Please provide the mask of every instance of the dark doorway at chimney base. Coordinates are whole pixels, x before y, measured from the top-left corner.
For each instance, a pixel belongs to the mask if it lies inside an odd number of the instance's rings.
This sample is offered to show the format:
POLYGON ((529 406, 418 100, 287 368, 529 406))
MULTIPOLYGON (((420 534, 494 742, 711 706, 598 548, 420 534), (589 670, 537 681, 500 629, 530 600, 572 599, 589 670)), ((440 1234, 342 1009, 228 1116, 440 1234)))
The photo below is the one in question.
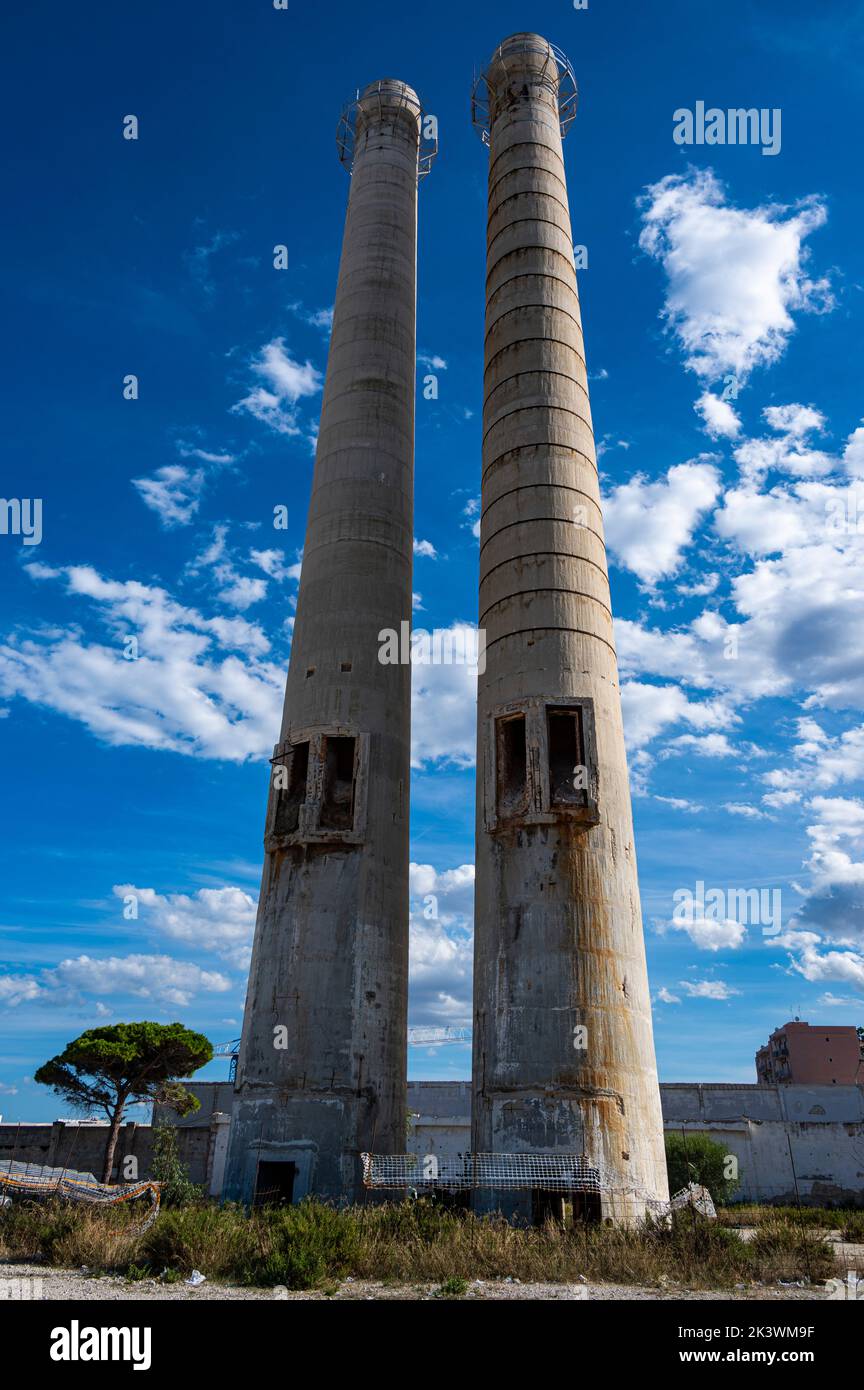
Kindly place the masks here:
POLYGON ((259 1161, 257 1168, 254 1206, 276 1206, 292 1204, 297 1165, 293 1162, 285 1161, 259 1161))

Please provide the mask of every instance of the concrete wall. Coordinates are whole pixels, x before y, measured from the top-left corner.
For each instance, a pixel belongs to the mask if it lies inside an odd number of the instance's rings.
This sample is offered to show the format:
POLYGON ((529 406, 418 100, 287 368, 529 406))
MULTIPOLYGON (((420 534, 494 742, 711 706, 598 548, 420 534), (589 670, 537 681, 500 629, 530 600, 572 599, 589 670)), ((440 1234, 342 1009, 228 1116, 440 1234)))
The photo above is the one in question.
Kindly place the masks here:
MULTIPOLYGON (((736 1200, 795 1202, 792 1162, 802 1203, 814 1205, 852 1201, 864 1207, 864 1088, 857 1086, 778 1086, 689 1083, 665 1083, 660 1088, 666 1132, 705 1133, 738 1159, 741 1181, 736 1200)), ((409 1082, 407 1094, 411 1123, 405 1146, 407 1153, 443 1156, 470 1152, 470 1082, 409 1082)), ((190 1083, 201 1102, 201 1110, 181 1122, 166 1108, 157 1108, 156 1120, 178 1123, 178 1151, 194 1182, 205 1184, 213 1196, 221 1192, 229 1118, 221 1109, 231 1099, 231 1083, 190 1083)), ((100 1174, 107 1126, 57 1122, 53 1124, 0 1125, 0 1161, 11 1158, 53 1166, 68 1166, 100 1174)), ((141 1178, 151 1175, 152 1127, 133 1123, 122 1128, 117 1155, 136 1155, 141 1178)))
POLYGON ((411 1118, 406 1151, 419 1156, 429 1154, 444 1156, 470 1151, 470 1113, 471 1087, 468 1081, 448 1082, 425 1081, 407 1083, 408 1113, 411 1118))
POLYGON ((741 1181, 735 1200, 795 1202, 797 1188, 802 1202, 814 1205, 851 1201, 864 1206, 864 1090, 858 1086, 743 1086, 712 1084, 668 1084, 660 1086, 666 1132, 704 1133, 737 1157, 741 1181))
MULTIPOLYGON (((57 1121, 44 1124, 0 1124, 0 1161, 11 1160, 92 1173, 97 1179, 101 1179, 108 1129, 107 1124, 80 1124, 76 1122, 57 1121)), ((123 1126, 118 1140, 112 1182, 151 1177, 153 1130, 151 1126, 133 1122, 123 1126), (136 1159, 137 1170, 124 1162, 129 1157, 136 1159)), ((178 1154, 194 1183, 206 1182, 211 1146, 211 1129, 210 1124, 188 1123, 178 1130, 178 1154)))
MULTIPOLYGON (((659 1086, 666 1132, 705 1133, 738 1159, 741 1184, 735 1200, 795 1202, 793 1162, 802 1203, 815 1205, 851 1201, 864 1206, 864 1089, 858 1086, 778 1086, 684 1083, 666 1083, 659 1086)), ((450 1155, 470 1151, 469 1098, 463 1082, 415 1082, 408 1085, 408 1108, 415 1116, 408 1142, 409 1153, 450 1155)))

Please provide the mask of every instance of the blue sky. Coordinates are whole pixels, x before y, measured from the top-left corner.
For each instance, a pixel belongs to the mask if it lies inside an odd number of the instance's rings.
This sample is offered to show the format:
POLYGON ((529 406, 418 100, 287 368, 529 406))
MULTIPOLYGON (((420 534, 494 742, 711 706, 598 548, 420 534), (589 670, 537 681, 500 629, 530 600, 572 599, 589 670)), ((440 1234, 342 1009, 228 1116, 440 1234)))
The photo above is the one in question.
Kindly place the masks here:
MULTIPOLYGON (((664 1080, 754 1080, 753 1051, 793 1011, 812 1021, 864 1022, 864 457, 862 191, 854 153, 860 123, 864 6, 779 0, 718 6, 546 2, 377 7, 151 2, 147 7, 42 5, 6 19, 5 127, 13 132, 1 275, 9 391, 2 483, 5 498, 42 498, 42 543, 1 534, 0 741, 4 790, 0 983, 0 1109, 6 1118, 52 1118, 61 1104, 27 1078, 84 1027, 113 1019, 177 1017, 219 1041, 238 1035, 260 867, 268 757, 277 734, 348 182, 334 151, 337 114, 359 86, 384 75, 408 80, 439 123, 440 156, 420 191, 418 376, 437 375, 438 400, 417 399, 415 621, 427 629, 476 622, 486 154, 468 118, 472 73, 509 32, 536 29, 568 53, 580 84, 580 113, 565 142, 575 242, 588 248, 580 286, 604 495, 660 1075, 664 1080), (782 111, 782 147, 675 144, 673 112, 696 105, 782 111), (724 908, 674 923, 675 891, 781 890, 783 929, 770 937, 724 908), (138 140, 123 140, 123 117, 138 116, 138 140), (288 269, 273 269, 275 244, 288 246, 288 269), (138 400, 122 398, 127 374, 139 377, 138 400), (124 897, 135 890, 138 918, 124 918, 124 897), (287 530, 272 526, 276 506, 287 506, 287 530)), ((412 1023, 469 1023, 474 710, 470 670, 424 668, 414 713, 412 1023)), ((468 1048, 410 1049, 414 1077, 467 1076, 468 1048)))

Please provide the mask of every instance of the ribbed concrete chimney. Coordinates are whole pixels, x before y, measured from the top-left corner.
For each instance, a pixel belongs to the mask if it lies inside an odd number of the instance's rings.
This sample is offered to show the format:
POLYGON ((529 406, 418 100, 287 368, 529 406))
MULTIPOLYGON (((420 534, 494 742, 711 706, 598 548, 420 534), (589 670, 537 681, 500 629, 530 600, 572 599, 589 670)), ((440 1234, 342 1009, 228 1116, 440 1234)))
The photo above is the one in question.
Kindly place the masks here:
POLYGON ((387 80, 367 86, 340 129, 340 146, 352 173, 280 741, 275 750, 266 825, 264 868, 237 1077, 225 1195, 248 1200, 268 1189, 298 1199, 308 1192, 339 1202, 360 1195, 360 1150, 403 1151, 406 1109, 410 716, 410 665, 381 664, 379 633, 411 619, 417 198, 420 107, 416 93, 402 82, 387 80))
MULTIPOLYGON (((603 1215, 623 1220, 641 1214, 645 1197, 666 1198, 667 1184, 607 567, 562 147, 562 130, 575 111, 575 83, 565 58, 536 34, 516 34, 497 48, 484 75, 490 152, 479 625, 486 633, 486 668, 478 688, 478 765, 472 1150, 476 1152, 585 1154, 612 1181, 602 1200, 603 1215)), ((487 1204, 530 1217, 531 1199, 490 1193, 487 1204)))

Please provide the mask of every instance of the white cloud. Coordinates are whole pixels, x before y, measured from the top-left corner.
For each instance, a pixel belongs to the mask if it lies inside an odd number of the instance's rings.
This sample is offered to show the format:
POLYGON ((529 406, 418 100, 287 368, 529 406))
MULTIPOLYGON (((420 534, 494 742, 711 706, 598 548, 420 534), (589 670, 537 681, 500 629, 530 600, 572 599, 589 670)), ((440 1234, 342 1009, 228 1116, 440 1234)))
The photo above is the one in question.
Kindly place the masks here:
MULTIPOLYGON (((241 611, 264 599, 268 591, 268 581, 257 575, 243 575, 237 567, 245 560, 227 546, 228 525, 223 522, 215 526, 210 544, 186 566, 185 575, 207 575, 212 581, 214 594, 218 601, 241 611)), ((286 566, 284 552, 278 549, 258 550, 253 548, 248 551, 248 561, 270 578, 278 582, 288 579, 299 579, 300 565, 286 566)))
POLYGON ((836 981, 853 987, 864 993, 864 956, 854 951, 829 951, 821 955, 814 946, 805 946, 800 958, 790 961, 790 968, 809 981, 818 983, 836 981))
POLYGON ((696 461, 672 466, 662 479, 650 482, 640 475, 614 489, 604 499, 603 509, 607 544, 620 563, 634 572, 645 583, 652 584, 675 573, 681 563, 683 550, 688 546, 700 518, 714 504, 720 488, 720 478, 717 469, 710 462, 696 461))
POLYGON ((604 455, 614 449, 618 448, 628 451, 631 446, 630 441, 623 439, 615 439, 614 434, 606 432, 601 439, 595 441, 595 455, 598 462, 602 459, 604 455))
POLYGON ((771 428, 782 434, 798 438, 814 431, 823 431, 825 423, 825 418, 822 413, 812 407, 794 403, 782 406, 768 406, 763 411, 763 415, 771 428))
POLYGON ((658 795, 654 795, 653 799, 661 803, 669 805, 672 809, 684 811, 689 814, 701 814, 705 809, 703 804, 691 801, 685 798, 669 797, 658 795))
POLYGON ((439 354, 417 353, 417 363, 433 370, 446 370, 448 364, 439 354))
POLYGON ((219 600, 232 607, 244 612, 253 604, 259 602, 267 595, 267 581, 256 577, 242 576, 234 573, 225 576, 225 582, 216 594, 219 600))
POLYGON ((409 896, 413 899, 424 899, 433 894, 438 900, 437 909, 441 920, 448 924, 453 920, 469 920, 473 912, 475 869, 474 864, 466 863, 452 869, 441 871, 436 870, 433 865, 412 862, 409 867, 409 896))
POLYGON ((796 791, 788 790, 786 791, 778 791, 764 794, 762 799, 765 804, 778 809, 801 802, 801 794, 796 791))
POLYGON ((240 239, 238 232, 217 230, 209 242, 197 246, 190 252, 184 253, 184 258, 189 266, 191 274, 207 297, 212 297, 215 292, 216 286, 211 274, 210 260, 216 254, 240 239))
POLYGON ((813 431, 823 432, 825 421, 824 416, 812 407, 793 403, 787 405, 766 407, 762 413, 766 421, 779 437, 755 438, 745 440, 733 453, 741 470, 743 481, 748 485, 758 481, 766 472, 775 471, 801 478, 819 477, 829 473, 838 467, 838 462, 821 450, 812 448, 806 438, 813 431))
POLYGON ((412 863, 410 867, 410 895, 412 907, 410 932, 409 973, 411 1022, 420 1025, 469 1025, 472 1015, 471 993, 473 958, 471 920, 473 909, 474 866, 469 863, 440 873, 432 865, 412 863))
POLYGON ((33 975, 0 975, 0 1002, 10 1007, 17 1007, 20 1003, 30 1002, 39 998, 42 992, 37 978, 33 975))
POLYGON ((655 998, 660 1002, 668 1004, 681 1004, 681 998, 675 995, 664 986, 659 989, 655 998))
POLYGON ((139 919, 144 927, 148 927, 171 939, 202 950, 212 950, 239 968, 248 968, 257 908, 256 900, 241 889, 232 886, 216 889, 202 888, 192 895, 178 894, 161 895, 151 888, 140 888, 132 884, 113 886, 113 894, 121 900, 132 894, 137 900, 139 919))
POLYGON ((767 203, 749 210, 729 205, 724 189, 712 171, 691 169, 686 175, 669 175, 649 187, 641 202, 643 225, 639 246, 662 264, 668 281, 663 315, 670 331, 675 333, 689 368, 709 382, 728 374, 742 381, 758 366, 771 364, 780 358, 794 329, 793 311, 819 311, 831 306, 828 281, 810 279, 806 270, 808 255, 804 240, 827 220, 824 204, 814 196, 802 200, 792 208, 767 203))
POLYGON ((177 451, 181 457, 193 457, 210 464, 217 465, 227 465, 235 462, 235 455, 226 452, 218 453, 178 441, 177 446, 177 451))
MULTIPOLYGON (((412 665, 412 766, 419 767, 430 762, 449 762, 461 767, 473 766, 476 755, 476 706, 477 664, 416 664, 412 665)), ((476 648, 476 628, 469 624, 456 622, 447 629, 434 629, 439 632, 452 634, 453 649, 469 653, 476 648)))
POLYGON ((269 549, 265 550, 249 549, 249 559, 271 578, 280 582, 287 579, 299 581, 302 567, 302 556, 298 556, 297 562, 286 566, 284 552, 280 549, 269 549))
POLYGON ((86 565, 64 569, 68 595, 92 601, 109 635, 109 643, 86 639, 78 626, 46 629, 28 635, 14 634, 0 646, 0 692, 8 698, 17 697, 75 719, 110 745, 135 745, 233 761, 268 757, 279 729, 285 669, 264 659, 270 645, 262 629, 240 618, 209 618, 174 601, 164 589, 131 581, 107 581, 86 565), (131 635, 138 640, 138 660, 124 660, 124 646, 131 635))
POLYGON ((694 409, 702 416, 704 428, 711 438, 723 437, 733 439, 739 435, 741 430, 741 419, 729 402, 706 390, 694 405, 694 409))
POLYGON ((746 925, 732 919, 723 919, 708 917, 691 912, 689 916, 677 916, 668 923, 659 928, 661 934, 671 931, 683 931, 699 949, 714 952, 727 949, 736 950, 743 944, 746 934, 746 925))
POLYGON ((849 490, 813 480, 759 494, 750 487, 730 490, 714 520, 718 534, 756 561, 730 581, 730 601, 736 612, 734 621, 709 608, 686 626, 664 630, 636 621, 616 619, 616 640, 622 675, 678 679, 689 685, 736 693, 740 701, 801 692, 808 707, 853 708, 864 705, 864 626, 859 619, 864 601, 864 532, 844 523, 857 505, 849 490))
POLYGON ((768 814, 758 808, 746 803, 724 802, 723 807, 729 814, 746 819, 757 820, 768 820, 772 819, 768 814))
POLYGON ((191 470, 180 464, 171 464, 158 469, 152 476, 132 479, 132 483, 146 505, 155 512, 166 529, 189 524, 199 509, 201 497, 207 476, 203 469, 191 470))
POLYGON ((705 735, 682 734, 669 741, 666 746, 666 751, 688 751, 707 758, 722 758, 735 756, 736 750, 730 743, 725 734, 710 733, 705 735))
POLYGON ((701 580, 691 584, 677 583, 677 593, 689 597, 704 597, 716 591, 720 582, 720 575, 716 572, 707 572, 701 580))
MULTIPOLYGON (((864 945, 864 857, 864 801, 854 798, 815 796, 807 806, 816 818, 806 827, 811 847, 809 858, 804 862, 811 875, 805 900, 791 924, 794 929, 808 931, 843 945, 864 945)), ((820 969, 813 946, 809 969, 820 969)))
POLYGON ((464 525, 471 529, 472 534, 476 539, 480 539, 481 527, 481 521, 479 516, 481 501, 480 497, 470 498, 463 509, 463 515, 469 519, 464 525))
POLYGON ((859 479, 864 479, 864 427, 859 426, 849 435, 844 449, 843 462, 849 474, 853 477, 859 479))
POLYGON ((322 375, 309 360, 302 364, 291 358, 285 350, 285 338, 279 337, 264 346, 250 364, 251 370, 267 384, 253 389, 232 407, 232 413, 249 413, 277 433, 294 436, 303 433, 298 420, 297 405, 302 398, 318 394, 323 383, 322 375))
POLYGON ((437 558, 437 552, 433 544, 427 540, 419 540, 415 538, 413 544, 413 551, 415 555, 430 558, 437 558))
POLYGON ((720 1001, 725 1000, 734 995, 739 994, 739 990, 727 986, 724 982, 715 980, 705 980, 693 982, 680 981, 679 985, 689 997, 720 1001))
POLYGON ((137 998, 185 1006, 199 993, 225 992, 231 988, 231 982, 218 972, 206 971, 192 963, 161 955, 134 954, 126 957, 95 958, 85 955, 63 960, 55 967, 42 970, 35 976, 0 976, 0 998, 11 1007, 24 1003, 38 1001, 54 1006, 73 1003, 89 995, 129 995, 137 998))
POLYGON ((828 736, 814 719, 799 720, 798 729, 799 740, 790 751, 795 764, 789 768, 773 770, 763 775, 764 782, 774 790, 763 798, 768 804, 779 805, 800 801, 802 793, 827 790, 839 784, 855 782, 864 779, 864 724, 855 726, 842 732, 835 737, 828 736))
POLYGON ((621 694, 625 734, 629 747, 640 747, 649 742, 670 725, 684 723, 698 729, 720 729, 737 722, 737 717, 722 700, 698 703, 689 700, 679 686, 659 686, 633 681, 629 681, 622 685, 621 694))

